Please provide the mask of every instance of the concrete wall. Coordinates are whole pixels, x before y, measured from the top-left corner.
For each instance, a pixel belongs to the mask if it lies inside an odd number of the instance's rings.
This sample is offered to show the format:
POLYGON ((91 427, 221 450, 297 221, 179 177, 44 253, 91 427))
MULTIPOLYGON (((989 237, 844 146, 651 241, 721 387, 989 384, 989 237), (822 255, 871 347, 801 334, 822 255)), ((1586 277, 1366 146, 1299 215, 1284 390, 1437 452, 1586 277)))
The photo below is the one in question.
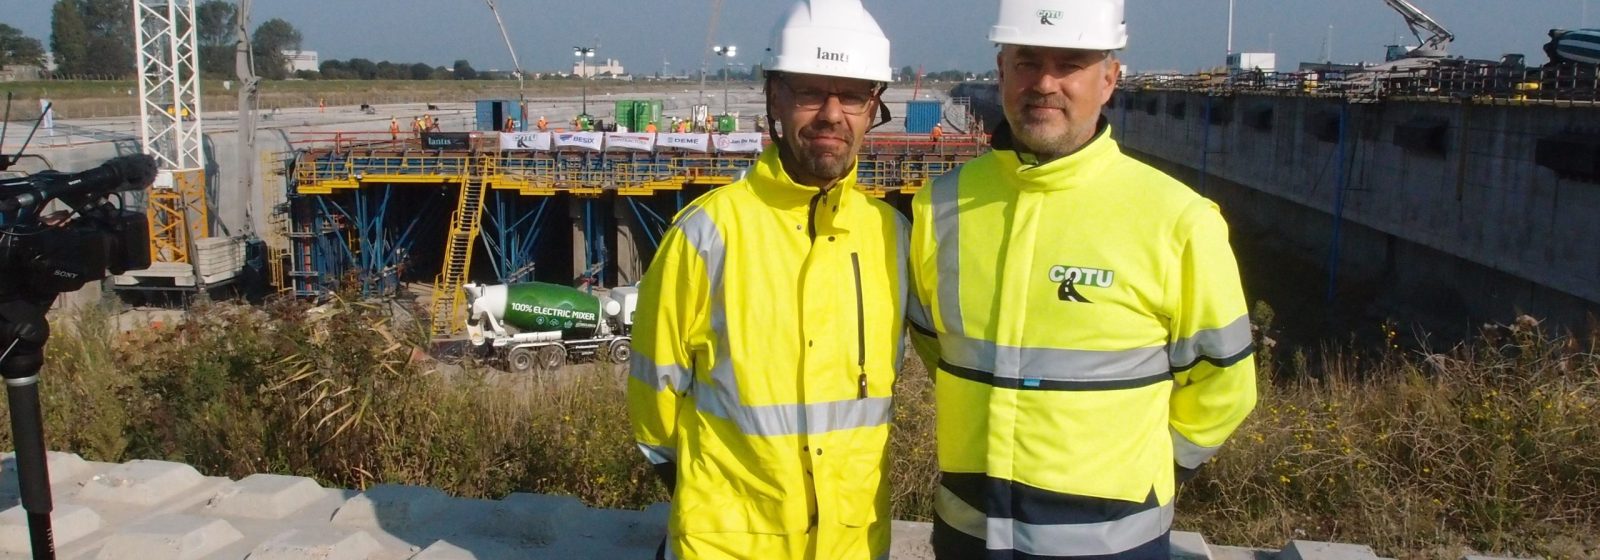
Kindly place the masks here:
POLYGON ((1342 105, 1339 100, 1298 97, 1241 96, 1225 98, 1178 92, 1140 92, 1120 95, 1105 112, 1125 149, 1168 169, 1208 196, 1234 201, 1224 210, 1286 238, 1284 243, 1323 259, 1329 247, 1342 178, 1345 182, 1340 267, 1353 277, 1379 277, 1420 288, 1431 286, 1456 292, 1452 298, 1479 316, 1498 317, 1516 310, 1577 320, 1600 305, 1600 183, 1562 177, 1534 162, 1538 139, 1569 132, 1600 130, 1600 107, 1568 108, 1405 102, 1342 105), (1405 140, 1407 125, 1438 125, 1439 153, 1405 140), (1281 207, 1282 200, 1316 212, 1310 215, 1281 207), (1236 193, 1239 186, 1270 196, 1270 200, 1236 193), (1341 117, 1345 124, 1342 141, 1338 131, 1341 117))

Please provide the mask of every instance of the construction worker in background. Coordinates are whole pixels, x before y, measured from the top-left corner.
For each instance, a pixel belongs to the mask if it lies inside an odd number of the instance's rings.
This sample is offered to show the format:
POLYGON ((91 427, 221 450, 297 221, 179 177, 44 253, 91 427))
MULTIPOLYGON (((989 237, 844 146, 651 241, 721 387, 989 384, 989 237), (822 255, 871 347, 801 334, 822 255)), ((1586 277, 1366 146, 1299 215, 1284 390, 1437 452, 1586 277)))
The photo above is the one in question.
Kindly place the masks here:
POLYGON ((427 119, 428 132, 440 132, 440 124, 438 119, 428 116, 427 119))
POLYGON ((548 123, 547 119, 542 115, 537 122, 537 130, 540 132, 546 132, 548 129, 548 123))
POLYGON ((400 128, 396 117, 392 116, 390 122, 389 129, 391 133, 391 141, 397 141, 400 128))
POLYGON ((427 127, 423 117, 415 117, 413 121, 413 130, 419 140, 426 131, 427 127))
POLYGON ((656 123, 653 120, 646 125, 644 132, 652 134, 656 133, 658 130, 656 123))
POLYGON ((936 123, 933 127, 930 133, 930 138, 932 142, 937 143, 941 142, 944 132, 943 134, 942 124, 936 123))
POLYGON ((665 235, 641 285, 627 393, 634 438, 673 493, 665 556, 688 559, 877 559, 889 554, 890 522, 887 449, 892 387, 902 353, 907 223, 894 209, 857 189, 857 155, 878 114, 889 117, 880 96, 892 74, 888 39, 858 0, 800 0, 775 30, 764 77, 767 112, 784 127, 743 179, 705 194, 682 211, 665 235), (818 60, 818 48, 838 56, 818 60))
POLYGON ((913 197, 912 262, 917 306, 908 311, 918 352, 935 373, 940 484, 932 542, 939 559, 1078 558, 1167 559, 1176 485, 1212 456, 1254 407, 1256 400, 1252 333, 1227 227, 1217 206, 1178 181, 1123 154, 1100 113, 1118 82, 1117 50, 1125 47, 1124 0, 999 0, 999 16, 988 37, 998 45, 999 90, 1006 122, 994 133, 993 150, 935 181, 913 197))
POLYGON ((516 120, 508 116, 503 123, 502 132, 506 132, 508 133, 516 131, 516 120))

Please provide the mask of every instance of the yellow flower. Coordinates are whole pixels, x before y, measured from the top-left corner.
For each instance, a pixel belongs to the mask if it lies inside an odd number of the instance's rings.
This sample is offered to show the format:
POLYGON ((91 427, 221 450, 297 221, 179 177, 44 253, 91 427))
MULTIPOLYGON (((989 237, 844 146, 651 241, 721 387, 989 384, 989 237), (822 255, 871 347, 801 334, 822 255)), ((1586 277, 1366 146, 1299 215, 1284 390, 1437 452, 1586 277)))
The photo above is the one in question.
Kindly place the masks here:
POLYGON ((1280 475, 1279 480, 1281 484, 1285 484, 1286 485, 1290 483, 1290 478, 1284 475, 1280 475))

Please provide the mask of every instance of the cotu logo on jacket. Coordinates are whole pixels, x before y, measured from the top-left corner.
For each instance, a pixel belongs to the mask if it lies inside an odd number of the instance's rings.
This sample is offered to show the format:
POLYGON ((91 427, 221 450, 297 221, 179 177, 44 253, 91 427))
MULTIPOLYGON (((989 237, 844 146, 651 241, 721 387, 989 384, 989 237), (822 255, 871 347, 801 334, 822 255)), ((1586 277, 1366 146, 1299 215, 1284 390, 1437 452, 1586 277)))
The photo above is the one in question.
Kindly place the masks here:
POLYGON ((1079 291, 1079 287, 1088 287, 1109 288, 1114 284, 1115 272, 1110 270, 1059 265, 1050 268, 1048 272, 1048 281, 1059 284, 1057 297, 1062 301, 1081 303, 1093 303, 1079 291))

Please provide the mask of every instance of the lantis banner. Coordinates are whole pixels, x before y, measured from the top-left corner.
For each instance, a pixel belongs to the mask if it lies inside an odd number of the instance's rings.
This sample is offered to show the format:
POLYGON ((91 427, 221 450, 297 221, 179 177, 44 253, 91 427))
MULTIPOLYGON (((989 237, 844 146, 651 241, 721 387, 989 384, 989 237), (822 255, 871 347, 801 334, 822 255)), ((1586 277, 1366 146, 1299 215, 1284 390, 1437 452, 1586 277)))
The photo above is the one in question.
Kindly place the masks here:
POLYGON ((500 133, 500 150, 505 151, 519 151, 534 150, 547 151, 551 149, 552 139, 552 132, 516 132, 514 133, 500 133))
POLYGON ((471 149, 471 134, 462 132, 435 132, 423 134, 423 146, 428 149, 463 150, 471 149))
POLYGON ((656 133, 616 133, 606 133, 606 149, 627 149, 643 151, 652 151, 656 143, 656 133))
POLYGON ((730 134, 716 135, 714 142, 719 152, 742 153, 757 153, 763 150, 763 133, 731 133, 730 134))
POLYGON ((658 135, 656 146, 664 148, 673 148, 694 151, 705 153, 710 151, 710 138, 708 134, 677 133, 664 133, 658 135))
POLYGON ((603 149, 603 143, 604 133, 598 132, 567 132, 565 133, 556 133, 554 140, 554 145, 558 148, 575 147, 598 151, 603 149))

